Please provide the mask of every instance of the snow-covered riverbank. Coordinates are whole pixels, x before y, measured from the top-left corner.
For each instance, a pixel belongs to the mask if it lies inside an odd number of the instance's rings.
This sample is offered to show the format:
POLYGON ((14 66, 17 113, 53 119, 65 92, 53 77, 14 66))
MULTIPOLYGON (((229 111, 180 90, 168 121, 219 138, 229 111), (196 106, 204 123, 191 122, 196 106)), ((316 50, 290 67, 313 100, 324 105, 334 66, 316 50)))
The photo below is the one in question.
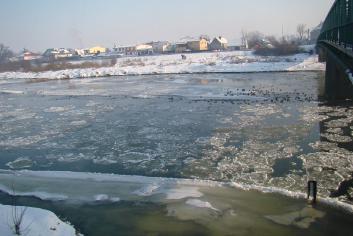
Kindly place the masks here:
POLYGON ((10 72, 0 73, 0 79, 26 78, 29 79, 54 79, 77 78, 98 77, 109 76, 132 75, 165 74, 198 73, 230 73, 253 72, 299 71, 316 71, 325 69, 325 65, 318 62, 317 55, 301 54, 279 57, 257 56, 249 51, 237 51, 233 52, 204 53, 192 54, 187 54, 185 60, 182 59, 180 54, 172 55, 166 55, 145 57, 123 58, 118 59, 116 65, 112 67, 81 69, 75 69, 34 73, 35 72, 10 72))
POLYGON ((3 205, 0 204, 0 234, 3 236, 9 236, 16 235, 14 232, 14 226, 12 222, 12 218, 15 211, 18 215, 23 211, 25 211, 24 215, 23 220, 20 227, 21 235, 32 236, 44 235, 47 236, 73 236, 77 235, 75 229, 70 225, 62 221, 53 213, 49 211, 37 208, 26 207, 3 205))

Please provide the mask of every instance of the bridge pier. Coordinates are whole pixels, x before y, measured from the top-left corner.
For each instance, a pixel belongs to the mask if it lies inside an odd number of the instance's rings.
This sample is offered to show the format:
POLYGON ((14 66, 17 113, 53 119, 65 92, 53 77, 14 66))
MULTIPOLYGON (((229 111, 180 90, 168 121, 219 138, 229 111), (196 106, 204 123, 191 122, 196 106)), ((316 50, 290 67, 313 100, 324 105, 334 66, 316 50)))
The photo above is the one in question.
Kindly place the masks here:
POLYGON ((329 100, 338 100, 353 99, 353 71, 344 61, 340 56, 340 55, 326 47, 322 46, 318 46, 317 50, 319 57, 319 62, 326 62, 325 87, 325 97, 329 100))
POLYGON ((320 62, 326 62, 326 57, 327 59, 326 55, 326 51, 328 51, 324 48, 319 46, 318 45, 316 49, 318 56, 319 63, 320 62))

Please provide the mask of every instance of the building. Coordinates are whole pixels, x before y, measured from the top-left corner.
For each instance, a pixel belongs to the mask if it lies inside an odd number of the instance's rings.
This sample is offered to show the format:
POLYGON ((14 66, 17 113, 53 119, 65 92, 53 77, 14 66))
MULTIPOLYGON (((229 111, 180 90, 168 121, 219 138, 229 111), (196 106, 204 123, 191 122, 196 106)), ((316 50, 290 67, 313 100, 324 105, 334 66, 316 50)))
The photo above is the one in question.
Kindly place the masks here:
POLYGON ((43 56, 48 59, 51 60, 66 59, 74 57, 76 53, 75 52, 74 50, 62 48, 50 48, 52 49, 48 49, 44 52, 43 56))
POLYGON ((208 49, 208 42, 207 40, 202 38, 203 39, 188 41, 187 44, 187 48, 192 51, 194 52, 203 51, 207 51, 208 49))
POLYGON ((89 55, 90 54, 89 49, 76 49, 74 50, 76 55, 83 57, 89 55))
POLYGON ((41 59, 43 57, 40 54, 31 52, 29 51, 24 51, 24 52, 21 57, 22 60, 25 61, 29 61, 41 59))
POLYGON ((176 43, 174 47, 175 47, 175 53, 180 53, 187 52, 189 51, 188 46, 186 42, 180 42, 176 43))
POLYGON ((136 46, 116 46, 113 48, 113 52, 118 54, 130 56, 137 55, 136 48, 136 46))
POLYGON ((227 50, 228 46, 228 40, 221 36, 217 37, 216 36, 210 44, 210 50, 216 51, 220 51, 227 50))
POLYGON ((237 45, 228 45, 227 50, 230 51, 236 51, 241 50, 241 46, 237 45))
POLYGON ((145 44, 139 44, 141 45, 137 45, 135 49, 136 50, 136 54, 139 56, 148 55, 152 55, 153 53, 153 47, 151 45, 145 44))
POLYGON ((96 47, 89 48, 89 54, 96 54, 105 53, 107 52, 107 48, 102 47, 98 46, 94 46, 96 47))
POLYGON ((167 41, 160 41, 156 42, 151 42, 146 44, 152 46, 153 50, 153 53, 163 54, 164 53, 170 53, 172 50, 172 45, 167 41))

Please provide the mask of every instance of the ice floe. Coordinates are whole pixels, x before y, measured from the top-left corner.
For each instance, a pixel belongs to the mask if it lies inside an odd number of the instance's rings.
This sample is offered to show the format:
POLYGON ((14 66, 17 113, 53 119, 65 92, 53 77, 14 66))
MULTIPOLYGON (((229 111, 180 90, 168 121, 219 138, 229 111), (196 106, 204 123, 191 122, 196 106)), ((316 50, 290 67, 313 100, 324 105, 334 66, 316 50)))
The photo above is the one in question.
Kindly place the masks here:
POLYGON ((17 159, 11 162, 8 162, 6 165, 12 169, 23 169, 32 167, 35 162, 28 158, 20 157, 22 158, 17 158, 17 159))
POLYGON ((27 146, 32 145, 38 143, 47 139, 47 136, 39 135, 31 135, 33 136, 22 137, 12 138, 2 141, 0 141, 0 148, 1 146, 6 147, 12 147, 27 146))
POLYGON ((81 121, 72 121, 70 124, 70 125, 75 126, 83 126, 87 125, 87 121, 83 120, 79 120, 81 121))
POLYGON ((203 195, 203 193, 199 191, 199 188, 197 187, 193 187, 183 186, 185 187, 174 188, 166 190, 164 192, 166 195, 166 199, 171 200, 178 200, 191 197, 197 198, 198 197, 202 197, 203 195))
POLYGON ((59 113, 68 111, 74 109, 74 106, 67 106, 63 107, 51 107, 45 110, 47 112, 59 113))
POLYGON ((349 143, 353 141, 353 139, 351 137, 347 136, 341 135, 334 133, 332 135, 331 131, 329 135, 329 133, 323 134, 321 134, 321 137, 323 137, 329 140, 330 141, 338 143, 349 143))
POLYGON ((216 211, 220 211, 216 208, 215 208, 208 202, 197 199, 188 199, 186 202, 186 204, 194 207, 201 208, 206 208, 216 211))
POLYGON ((138 195, 141 196, 150 196, 154 194, 160 187, 157 183, 155 184, 153 184, 142 187, 142 188, 135 191, 133 193, 138 195))
POLYGON ((106 201, 113 202, 119 202, 120 200, 120 198, 118 197, 111 197, 105 194, 98 194, 94 196, 94 200, 98 202, 108 202, 106 201))
POLYGON ((308 229, 316 220, 324 217, 325 213, 309 207, 307 207, 299 211, 293 212, 286 214, 275 216, 267 216, 268 219, 278 224, 288 226, 294 226, 303 229, 308 229))

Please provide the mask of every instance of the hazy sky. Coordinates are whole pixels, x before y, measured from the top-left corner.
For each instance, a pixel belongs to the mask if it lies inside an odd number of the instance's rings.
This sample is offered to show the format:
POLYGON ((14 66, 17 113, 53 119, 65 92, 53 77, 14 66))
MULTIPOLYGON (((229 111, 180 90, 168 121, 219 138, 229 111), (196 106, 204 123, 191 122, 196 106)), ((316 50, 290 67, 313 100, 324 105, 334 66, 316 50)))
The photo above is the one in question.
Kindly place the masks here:
POLYGON ((111 47, 115 44, 121 45, 138 43, 155 40, 168 40, 175 41, 185 36, 198 36, 203 33, 212 36, 223 35, 231 41, 239 41, 241 29, 258 30, 264 33, 280 36, 283 24, 285 34, 294 34, 299 23, 304 23, 310 27, 314 27, 324 19, 334 0, 199 0, 0 0, 0 43, 6 44, 16 51, 25 48, 40 51, 50 47, 88 47, 96 45, 111 47))

